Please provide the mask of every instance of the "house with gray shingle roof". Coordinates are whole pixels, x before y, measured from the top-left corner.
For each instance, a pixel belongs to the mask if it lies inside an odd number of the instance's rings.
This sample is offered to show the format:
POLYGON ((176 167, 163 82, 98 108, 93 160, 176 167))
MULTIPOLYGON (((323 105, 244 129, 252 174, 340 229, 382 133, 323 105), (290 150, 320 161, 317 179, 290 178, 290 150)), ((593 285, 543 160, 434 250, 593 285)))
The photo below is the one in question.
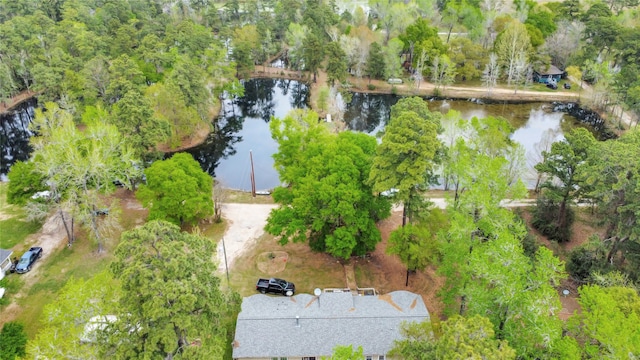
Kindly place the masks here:
POLYGON ((397 291, 382 295, 361 295, 344 292, 324 292, 317 296, 302 294, 291 297, 270 296, 259 294, 244 298, 237 321, 233 350, 233 359, 320 360, 322 356, 331 357, 334 347, 353 345, 354 349, 361 345, 366 359, 377 360, 388 359, 387 355, 392 348, 395 340, 401 339, 400 327, 403 322, 421 322, 429 319, 429 314, 421 296, 407 291, 397 291))

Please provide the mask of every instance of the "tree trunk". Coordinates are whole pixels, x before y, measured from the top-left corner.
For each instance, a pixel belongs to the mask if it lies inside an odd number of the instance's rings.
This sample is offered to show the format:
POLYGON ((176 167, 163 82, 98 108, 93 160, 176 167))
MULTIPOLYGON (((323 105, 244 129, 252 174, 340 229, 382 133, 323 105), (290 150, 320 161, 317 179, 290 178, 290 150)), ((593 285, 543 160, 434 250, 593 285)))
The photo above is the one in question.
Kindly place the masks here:
POLYGON ((67 234, 68 240, 68 246, 71 246, 73 242, 73 221, 72 224, 72 228, 70 232, 70 230, 65 219, 63 210, 61 209, 59 209, 59 214, 61 218, 67 234))
POLYGON ((407 205, 405 204, 403 204, 403 209, 402 222, 402 226, 403 228, 406 224, 407 214, 406 216, 407 210, 406 212, 407 205))
POLYGON ((408 285, 409 279, 409 275, 410 271, 407 267, 406 278, 405 287, 409 286, 408 285))

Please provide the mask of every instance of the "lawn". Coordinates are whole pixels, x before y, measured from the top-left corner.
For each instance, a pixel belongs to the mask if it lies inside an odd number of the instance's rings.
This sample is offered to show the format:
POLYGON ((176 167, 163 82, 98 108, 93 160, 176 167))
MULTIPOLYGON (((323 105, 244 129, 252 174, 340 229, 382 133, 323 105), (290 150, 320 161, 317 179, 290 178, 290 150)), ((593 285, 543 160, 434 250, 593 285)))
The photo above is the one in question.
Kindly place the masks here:
POLYGON ((16 299, 19 311, 16 320, 23 323, 29 338, 34 338, 40 326, 40 317, 46 305, 55 301, 57 295, 60 290, 70 278, 89 278, 107 268, 112 259, 112 252, 97 253, 97 245, 81 235, 71 248, 64 246, 58 249, 44 262, 37 265, 38 271, 28 275, 35 277, 30 282, 34 284, 30 287, 22 289, 24 294, 16 299))
POLYGON ((25 213, 21 206, 12 205, 7 203, 7 198, 8 182, 0 182, 0 248, 7 249, 14 249, 14 256, 19 256, 22 250, 27 250, 20 247, 14 248, 17 245, 23 243, 27 236, 36 232, 41 228, 42 223, 38 222, 29 222, 24 220, 25 213))
MULTIPOLYGON (((89 278, 102 271, 108 269, 109 265, 113 259, 113 254, 122 232, 145 223, 147 212, 136 200, 133 192, 123 189, 118 189, 114 195, 119 201, 120 210, 113 213, 120 213, 120 222, 123 228, 112 234, 109 241, 105 241, 105 252, 97 253, 98 248, 96 243, 90 239, 83 230, 76 231, 77 241, 70 247, 64 246, 65 242, 59 246, 45 259, 39 261, 33 271, 23 276, 11 273, 5 280, 9 285, 12 293, 21 290, 15 297, 16 306, 12 307, 10 313, 2 313, 2 320, 14 319, 25 324, 25 329, 30 339, 35 336, 40 326, 40 318, 46 305, 55 301, 61 289, 70 278, 89 278)), ((205 222, 200 225, 200 233, 216 242, 221 238, 227 226, 225 222, 205 222)), ((19 213, 12 220, 19 221, 23 214, 19 213)), ((19 247, 26 235, 16 241, 19 247)), ((3 212, 6 207, 3 201, 3 212)), ((2 233, 6 231, 3 226, 2 233)), ((38 228, 31 232, 37 232, 38 228)))
MULTIPOLYGON (((346 286, 344 269, 341 263, 333 257, 323 253, 315 253, 311 251, 307 243, 288 244, 284 246, 279 245, 274 237, 268 234, 264 234, 256 242, 252 248, 248 250, 232 264, 230 272, 230 287, 243 296, 248 296, 256 294, 255 285, 258 278, 279 277, 295 283, 297 293, 313 293, 314 288, 342 288, 346 286), (257 265, 257 260, 261 254, 275 252, 283 251, 287 253, 286 265, 282 271, 269 273, 260 271, 257 265)), ((222 284, 227 284, 224 276, 222 284)))

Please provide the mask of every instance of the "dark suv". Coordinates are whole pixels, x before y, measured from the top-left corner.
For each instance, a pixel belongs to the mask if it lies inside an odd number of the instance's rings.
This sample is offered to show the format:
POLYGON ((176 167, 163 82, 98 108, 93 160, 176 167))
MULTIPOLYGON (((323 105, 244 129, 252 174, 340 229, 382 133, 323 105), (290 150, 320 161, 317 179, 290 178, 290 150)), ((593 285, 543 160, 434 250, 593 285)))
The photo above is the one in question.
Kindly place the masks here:
POLYGON ((41 247, 31 247, 28 251, 23 254, 15 268, 16 273, 25 273, 31 270, 31 268, 34 263, 38 259, 42 256, 43 250, 41 247))
POLYGON ((551 89, 556 90, 558 89, 558 87, 556 83, 554 82, 549 82, 551 83, 547 83, 546 86, 551 89))

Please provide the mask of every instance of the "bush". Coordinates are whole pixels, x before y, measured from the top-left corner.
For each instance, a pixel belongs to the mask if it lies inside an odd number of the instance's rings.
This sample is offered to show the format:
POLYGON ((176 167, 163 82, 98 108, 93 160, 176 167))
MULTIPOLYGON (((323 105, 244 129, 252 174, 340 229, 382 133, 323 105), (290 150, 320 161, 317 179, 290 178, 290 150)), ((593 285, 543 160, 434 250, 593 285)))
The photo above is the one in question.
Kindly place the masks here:
POLYGON ((533 219, 532 223, 533 227, 552 240, 560 242, 568 242, 571 237, 571 226, 573 223, 575 218, 575 214, 572 208, 568 206, 566 207, 567 215, 566 225, 564 228, 560 228, 558 224, 559 204, 547 198, 542 197, 537 199, 537 205, 533 212, 533 219))
POLYGON ((525 255, 532 259, 534 259, 537 251, 540 246, 537 242, 537 239, 533 234, 527 233, 525 237, 521 239, 521 241, 525 255))
POLYGON ((593 236, 590 242, 575 248, 570 254, 566 266, 567 271, 575 280, 583 282, 588 282, 594 272, 606 272, 607 268, 606 255, 606 250, 600 240, 595 236, 593 236))
POLYGON ((24 325, 18 322, 9 322, 5 324, 0 332, 0 360, 12 360, 18 357, 22 357, 26 356, 26 351, 27 336, 24 330, 24 325))
POLYGON ((368 84, 367 87, 368 90, 375 90, 376 88, 377 87, 373 84, 368 84))

